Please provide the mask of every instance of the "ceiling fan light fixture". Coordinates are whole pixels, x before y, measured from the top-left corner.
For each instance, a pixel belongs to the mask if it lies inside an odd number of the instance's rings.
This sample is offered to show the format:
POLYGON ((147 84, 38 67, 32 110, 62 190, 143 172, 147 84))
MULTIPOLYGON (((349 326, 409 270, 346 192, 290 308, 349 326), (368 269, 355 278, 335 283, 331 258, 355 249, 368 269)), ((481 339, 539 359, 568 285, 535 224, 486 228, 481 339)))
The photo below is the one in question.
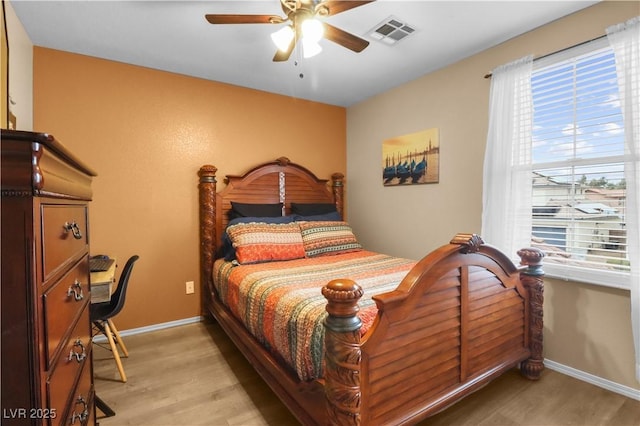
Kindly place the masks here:
POLYGON ((322 50, 322 48, 318 42, 313 40, 310 40, 303 36, 302 42, 303 48, 303 58, 310 58, 319 54, 322 50))
POLYGON ((290 45, 294 38, 295 34, 293 28, 289 25, 288 25, 271 34, 272 40, 276 46, 280 51, 285 52, 288 50, 290 45))
POLYGON ((324 27, 321 22, 317 19, 313 18, 308 18, 303 21, 301 26, 303 38, 316 43, 323 37, 324 33, 324 27))

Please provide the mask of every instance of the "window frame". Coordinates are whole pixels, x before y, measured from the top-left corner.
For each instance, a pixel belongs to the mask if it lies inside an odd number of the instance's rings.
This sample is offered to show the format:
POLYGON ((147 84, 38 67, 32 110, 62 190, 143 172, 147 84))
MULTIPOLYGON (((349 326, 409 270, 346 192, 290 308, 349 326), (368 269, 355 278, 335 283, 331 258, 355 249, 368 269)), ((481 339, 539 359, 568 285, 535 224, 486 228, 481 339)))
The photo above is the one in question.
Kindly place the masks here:
MULTIPOLYGON (((631 275, 629 271, 622 271, 602 270, 580 266, 575 266, 568 263, 552 263, 548 262, 544 264, 545 273, 549 277, 567 281, 573 281, 583 283, 619 289, 630 290, 631 282, 631 275)), ((603 49, 611 49, 607 37, 602 37, 597 39, 566 49, 554 54, 546 56, 534 61, 532 73, 534 74, 542 69, 553 66, 560 62, 603 49)), ((531 217, 535 223, 535 216, 533 212, 534 205, 532 201, 532 210, 531 217)), ((621 155, 619 159, 623 164, 627 155, 621 155)), ((532 160, 531 165, 532 169, 536 170, 536 164, 532 160)), ((532 226, 531 232, 532 238, 534 235, 534 226, 532 226)), ((580 164, 577 160, 574 165, 580 164)), ((533 191, 533 183, 530 190, 533 191)), ((531 144, 535 143, 532 139, 531 144)))

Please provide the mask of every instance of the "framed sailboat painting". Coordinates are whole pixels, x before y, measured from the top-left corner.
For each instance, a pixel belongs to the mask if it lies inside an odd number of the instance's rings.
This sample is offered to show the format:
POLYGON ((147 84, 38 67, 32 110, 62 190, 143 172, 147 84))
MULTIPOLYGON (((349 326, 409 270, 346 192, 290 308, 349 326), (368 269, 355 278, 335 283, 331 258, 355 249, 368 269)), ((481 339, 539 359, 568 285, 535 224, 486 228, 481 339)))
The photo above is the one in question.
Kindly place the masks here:
POLYGON ((393 138, 383 141, 382 152, 382 173, 383 185, 388 186, 423 184, 439 182, 439 132, 437 127, 393 138))

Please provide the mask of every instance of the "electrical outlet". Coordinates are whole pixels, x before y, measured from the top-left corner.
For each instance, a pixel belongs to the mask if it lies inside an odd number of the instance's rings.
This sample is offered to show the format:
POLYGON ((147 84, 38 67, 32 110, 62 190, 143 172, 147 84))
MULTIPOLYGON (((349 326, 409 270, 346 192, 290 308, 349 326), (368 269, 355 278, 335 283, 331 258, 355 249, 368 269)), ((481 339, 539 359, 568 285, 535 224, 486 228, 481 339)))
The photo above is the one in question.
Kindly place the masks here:
POLYGON ((187 282, 186 283, 186 294, 193 294, 195 290, 194 287, 194 281, 189 281, 187 282))

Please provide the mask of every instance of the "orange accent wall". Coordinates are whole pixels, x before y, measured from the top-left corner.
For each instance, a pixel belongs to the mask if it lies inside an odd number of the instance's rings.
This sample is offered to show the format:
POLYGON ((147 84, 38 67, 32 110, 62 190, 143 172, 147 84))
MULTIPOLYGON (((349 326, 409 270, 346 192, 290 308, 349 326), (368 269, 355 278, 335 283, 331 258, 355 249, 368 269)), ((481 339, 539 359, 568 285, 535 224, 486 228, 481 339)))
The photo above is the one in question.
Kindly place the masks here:
POLYGON ((332 172, 346 173, 346 109, 339 107, 306 101, 226 84, 50 49, 34 47, 34 130, 52 134, 98 173, 93 186, 93 201, 90 205, 91 247, 92 254, 108 254, 117 258, 121 268, 129 256, 137 254, 141 257, 134 268, 125 307, 117 319, 118 328, 123 330, 193 317, 200 314, 201 285, 199 277, 197 171, 202 164, 214 164, 218 169, 218 186, 222 188, 224 175, 242 173, 256 164, 285 156, 305 166, 322 178, 329 178, 332 172), (185 281, 196 281, 196 294, 185 295, 185 281))

